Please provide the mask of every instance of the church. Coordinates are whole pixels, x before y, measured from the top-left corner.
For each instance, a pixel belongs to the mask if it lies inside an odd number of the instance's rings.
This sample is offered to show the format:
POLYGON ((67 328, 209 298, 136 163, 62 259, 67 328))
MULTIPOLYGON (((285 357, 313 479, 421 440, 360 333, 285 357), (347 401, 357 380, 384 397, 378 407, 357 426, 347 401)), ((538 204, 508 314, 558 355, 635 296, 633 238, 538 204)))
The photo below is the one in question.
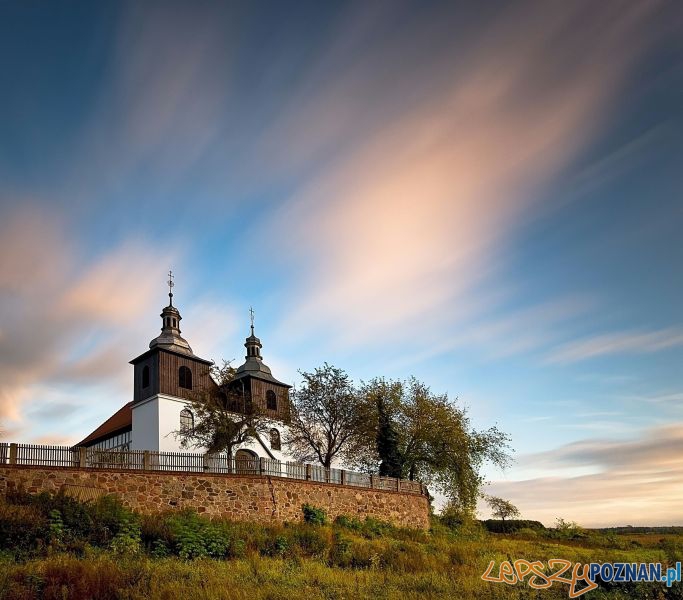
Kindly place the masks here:
MULTIPOLYGON (((180 323, 182 318, 179 309, 173 305, 173 274, 169 273, 169 303, 161 312, 162 325, 160 334, 150 341, 148 349, 129 362, 133 365, 133 398, 119 410, 75 446, 96 448, 104 450, 146 450, 158 452, 205 452, 203 448, 182 448, 179 432, 194 428, 194 418, 190 401, 195 393, 221 393, 211 374, 213 362, 195 355, 189 343, 181 336, 180 323)), ((276 379, 261 357, 261 340, 255 336, 252 311, 251 331, 245 342, 246 354, 244 363, 236 370, 235 377, 229 384, 232 389, 256 405, 268 424, 267 436, 255 434, 254 438, 239 447, 235 454, 235 459, 249 459, 266 458, 285 462, 294 460, 284 452, 283 437, 290 415, 289 392, 291 386, 276 379)))

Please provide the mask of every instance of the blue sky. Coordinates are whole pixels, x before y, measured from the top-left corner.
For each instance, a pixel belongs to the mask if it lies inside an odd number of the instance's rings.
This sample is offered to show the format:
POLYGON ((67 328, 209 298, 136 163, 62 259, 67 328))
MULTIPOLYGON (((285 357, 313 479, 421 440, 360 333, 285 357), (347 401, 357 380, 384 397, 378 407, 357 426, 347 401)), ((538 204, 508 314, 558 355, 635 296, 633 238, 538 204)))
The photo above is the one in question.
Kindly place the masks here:
POLYGON ((142 352, 158 330, 168 268, 176 273, 175 299, 183 314, 183 334, 200 356, 241 360, 251 304, 267 362, 285 382, 326 361, 344 368, 356 379, 416 376, 467 405, 476 428, 497 424, 511 434, 517 462, 505 473, 489 470, 490 490, 517 503, 525 516, 550 523, 559 516, 589 524, 683 523, 678 502, 683 492, 683 280, 682 273, 683 13, 674 3, 489 3, 343 3, 5 2, 0 4, 0 371, 0 415, 7 440, 74 443, 131 398, 132 373, 127 361, 142 352))

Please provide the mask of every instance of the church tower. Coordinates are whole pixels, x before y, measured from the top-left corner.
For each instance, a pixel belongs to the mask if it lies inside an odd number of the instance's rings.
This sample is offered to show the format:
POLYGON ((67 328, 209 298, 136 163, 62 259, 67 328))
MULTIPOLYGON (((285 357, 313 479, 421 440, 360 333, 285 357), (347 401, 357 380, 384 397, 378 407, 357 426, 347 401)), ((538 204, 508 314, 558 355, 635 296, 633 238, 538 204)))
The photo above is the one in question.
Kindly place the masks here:
POLYGON ((168 432, 180 430, 181 412, 187 409, 187 400, 199 392, 216 390, 217 386, 210 375, 211 361, 196 356, 189 344, 181 335, 180 324, 182 317, 177 307, 173 306, 173 276, 169 271, 169 304, 161 310, 162 325, 160 334, 150 341, 148 350, 131 361, 134 368, 134 388, 132 408, 133 431, 132 448, 165 451, 177 450, 178 439, 168 432))
POLYGON ((245 341, 246 354, 244 363, 237 369, 234 380, 230 384, 232 388, 239 392, 241 390, 249 394, 252 401, 256 403, 267 417, 289 423, 290 417, 289 390, 292 387, 274 378, 271 370, 263 361, 261 354, 262 344, 260 339, 254 334, 254 312, 250 308, 251 321, 250 334, 245 341))

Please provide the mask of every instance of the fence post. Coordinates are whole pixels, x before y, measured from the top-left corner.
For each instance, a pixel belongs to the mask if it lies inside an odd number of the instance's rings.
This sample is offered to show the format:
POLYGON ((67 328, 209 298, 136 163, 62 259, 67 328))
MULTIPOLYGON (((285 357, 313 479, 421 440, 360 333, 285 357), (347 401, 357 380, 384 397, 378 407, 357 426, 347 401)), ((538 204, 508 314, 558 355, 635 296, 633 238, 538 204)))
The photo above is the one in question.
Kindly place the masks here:
POLYGON ((341 472, 341 485, 347 485, 347 474, 346 470, 342 469, 341 472))
POLYGON ((263 475, 264 474, 266 470, 265 465, 265 460, 267 460, 263 457, 260 457, 259 460, 259 475, 263 475))
POLYGON ((312 478, 312 467, 310 464, 306 464, 306 480, 311 480, 312 478))
POLYGON ((207 453, 203 455, 203 471, 207 473, 210 469, 210 463, 213 456, 207 453))
POLYGON ((9 464, 12 465, 16 465, 17 463, 17 455, 18 447, 17 443, 11 443, 10 445, 9 458, 9 464))
POLYGON ((397 477, 396 480, 396 491, 399 492, 400 490, 400 482, 401 482, 400 478, 397 477))
POLYGON ((150 453, 148 450, 144 450, 146 451, 143 451, 143 470, 151 470, 151 458, 150 453))
POLYGON ((0 443, 0 464, 4 465, 7 461, 7 452, 8 444, 6 443, 0 443))
POLYGON ((79 468, 86 468, 87 464, 87 448, 85 447, 79 447, 79 468))
POLYGON ((371 474, 370 477, 370 484, 371 489, 374 489, 376 487, 375 482, 376 482, 376 478, 375 475, 371 474))

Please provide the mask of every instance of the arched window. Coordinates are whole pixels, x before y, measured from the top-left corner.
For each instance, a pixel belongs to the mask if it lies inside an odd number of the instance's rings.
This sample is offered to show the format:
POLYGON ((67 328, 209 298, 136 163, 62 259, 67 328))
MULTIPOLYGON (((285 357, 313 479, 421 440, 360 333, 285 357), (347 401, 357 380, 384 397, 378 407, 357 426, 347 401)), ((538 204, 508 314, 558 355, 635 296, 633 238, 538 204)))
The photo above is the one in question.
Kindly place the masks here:
POLYGON ((192 388, 192 373, 190 369, 184 365, 179 368, 179 387, 191 390, 192 388))
POLYGON ((271 449, 276 450, 281 450, 281 437, 279 431, 274 428, 270 430, 270 441, 271 449))
POLYGON ((145 365, 142 370, 142 388, 146 388, 149 387, 150 383, 150 371, 149 366, 145 365))
POLYGON ((180 433, 191 433, 194 428, 194 418, 193 413, 188 409, 186 408, 180 411, 180 433))
POLYGON ((266 406, 268 410, 277 410, 277 400, 275 392, 272 390, 268 390, 266 393, 266 406))

